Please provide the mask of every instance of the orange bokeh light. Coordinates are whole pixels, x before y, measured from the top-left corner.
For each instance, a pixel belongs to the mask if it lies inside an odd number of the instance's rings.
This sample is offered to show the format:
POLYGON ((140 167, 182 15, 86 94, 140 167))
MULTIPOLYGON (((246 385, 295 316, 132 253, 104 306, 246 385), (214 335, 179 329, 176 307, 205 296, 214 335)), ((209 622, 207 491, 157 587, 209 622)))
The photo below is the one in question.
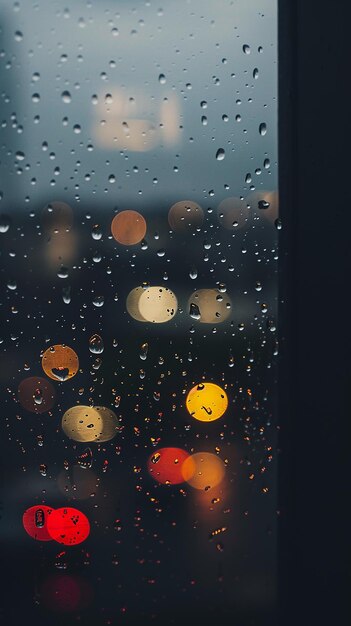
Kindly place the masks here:
POLYGON ((118 243, 125 245, 134 245, 139 243, 145 237, 147 226, 144 217, 136 211, 132 210, 126 210, 117 214, 113 219, 111 225, 111 231, 114 238, 118 243))
POLYGON ((42 358, 42 366, 45 374, 54 380, 63 381, 73 377, 78 372, 79 364, 78 356, 72 348, 62 345, 54 345, 45 351, 42 358))
POLYGON ((216 486, 222 481, 225 475, 225 466, 222 460, 214 454, 206 452, 199 452, 188 457, 184 462, 182 466, 182 471, 183 479, 194 488, 207 491, 216 486))

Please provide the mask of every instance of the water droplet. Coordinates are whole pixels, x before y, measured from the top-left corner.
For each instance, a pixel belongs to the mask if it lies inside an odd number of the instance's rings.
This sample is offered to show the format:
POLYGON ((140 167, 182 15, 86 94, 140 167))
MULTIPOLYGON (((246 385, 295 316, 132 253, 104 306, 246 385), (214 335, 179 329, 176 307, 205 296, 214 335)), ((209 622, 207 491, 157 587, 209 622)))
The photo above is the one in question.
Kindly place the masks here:
POLYGON ((83 453, 78 456, 77 460, 77 464, 80 466, 85 469, 93 467, 92 466, 92 451, 88 446, 83 452, 83 453))
POLYGON ((262 122, 259 126, 259 134, 262 136, 266 135, 267 131, 267 127, 266 123, 262 122))
POLYGON ((196 279, 198 275, 198 272, 196 268, 194 267, 192 267, 189 273, 190 278, 192 279, 196 279))
POLYGON ((52 368, 51 370, 54 376, 58 379, 62 381, 64 381, 68 379, 69 377, 69 369, 67 368, 59 367, 57 368, 52 368))
POLYGON ((270 203, 268 201, 264 200, 260 200, 258 203, 258 208, 261 210, 268 209, 270 205, 270 203))
POLYGON ((91 235, 94 240, 100 240, 102 237, 102 230, 100 225, 99 224, 95 224, 92 229, 91 235))
POLYGON ((141 346, 139 355, 141 360, 146 360, 148 351, 148 343, 144 342, 141 346))
POLYGON ((62 92, 61 97, 63 102, 67 104, 71 102, 71 95, 69 91, 66 90, 62 92))
POLYGON ((2 214, 0 217, 0 233, 5 233, 9 230, 11 223, 10 217, 6 215, 2 214))
POLYGON ((93 305, 97 307, 102 307, 104 304, 104 297, 102 296, 95 296, 93 300, 93 305))
POLYGON ((197 320, 201 319, 201 315, 200 310, 197 304, 193 303, 190 303, 190 307, 189 314, 193 319, 197 320))
POLYGON ((41 405, 43 401, 43 397, 42 390, 39 388, 38 388, 34 390, 33 397, 35 404, 40 405, 41 405))
POLYGON ((219 162, 220 161, 224 160, 225 156, 225 150, 222 148, 221 148, 217 150, 216 154, 216 158, 219 162))
POLYGON ((57 273, 57 276, 62 279, 64 279, 68 278, 69 274, 68 269, 65 267, 63 266, 62 265, 57 273))
POLYGON ((277 218, 274 222, 274 224, 277 230, 281 230, 282 228, 282 222, 280 218, 277 218))
POLYGON ((69 304, 71 301, 71 287, 69 286, 65 286, 64 288, 63 286, 62 293, 63 301, 65 304, 69 304))
POLYGON ((258 68, 254 68, 253 73, 253 78, 256 79, 257 79, 259 75, 259 71, 258 68))
POLYGON ((266 323, 266 326, 268 330, 272 332, 276 331, 276 325, 273 319, 271 318, 269 318, 266 323))
POLYGON ((251 50, 249 45, 247 44, 243 45, 243 49, 242 47, 244 53, 246 54, 250 54, 251 50))
POLYGON ((90 337, 89 342, 89 350, 94 354, 101 354, 104 350, 104 346, 103 341, 100 335, 96 334, 95 334, 90 337))
POLYGON ((46 476, 47 474, 47 465, 43 464, 40 464, 39 469, 40 473, 42 476, 46 476))
POLYGON ((55 559, 55 567, 60 570, 66 570, 68 566, 66 552, 63 551, 58 554, 57 555, 55 559))
POLYGON ((159 76, 158 81, 159 79, 160 84, 164 84, 166 83, 166 79, 165 75, 161 73, 159 76))

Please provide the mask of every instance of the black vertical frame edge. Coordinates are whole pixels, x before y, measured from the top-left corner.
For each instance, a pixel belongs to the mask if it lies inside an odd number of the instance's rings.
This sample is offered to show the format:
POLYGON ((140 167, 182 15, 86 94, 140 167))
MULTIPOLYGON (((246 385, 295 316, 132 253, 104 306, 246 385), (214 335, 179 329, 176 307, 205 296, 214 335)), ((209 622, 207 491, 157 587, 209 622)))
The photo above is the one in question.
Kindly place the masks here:
POLYGON ((347 428, 350 417, 349 391, 351 384, 350 356, 350 317, 348 276, 351 268, 350 243, 351 222, 349 177, 351 136, 348 69, 349 11, 345 4, 300 0, 279 0, 278 26, 279 46, 279 179, 280 213, 283 227, 280 232, 279 323, 280 346, 279 369, 279 452, 278 497, 279 502, 278 569, 278 625, 346 624, 350 622, 350 604, 345 601, 349 575, 350 534, 346 512, 349 508, 348 461, 350 457, 347 428))

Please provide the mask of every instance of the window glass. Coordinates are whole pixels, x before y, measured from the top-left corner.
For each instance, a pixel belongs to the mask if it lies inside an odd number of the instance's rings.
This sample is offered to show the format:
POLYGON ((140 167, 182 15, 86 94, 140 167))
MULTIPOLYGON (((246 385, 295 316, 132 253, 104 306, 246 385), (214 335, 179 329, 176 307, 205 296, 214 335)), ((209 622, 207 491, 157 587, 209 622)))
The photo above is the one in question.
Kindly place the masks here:
POLYGON ((276 593, 277 317, 277 270, 279 229, 277 175, 277 3, 271 0, 120 1, 21 1, 0 3, 1 126, 0 201, 2 345, 1 355, 3 496, 2 527, 7 574, 5 612, 10 625, 29 619, 36 624, 210 624, 220 626, 272 623, 276 593))

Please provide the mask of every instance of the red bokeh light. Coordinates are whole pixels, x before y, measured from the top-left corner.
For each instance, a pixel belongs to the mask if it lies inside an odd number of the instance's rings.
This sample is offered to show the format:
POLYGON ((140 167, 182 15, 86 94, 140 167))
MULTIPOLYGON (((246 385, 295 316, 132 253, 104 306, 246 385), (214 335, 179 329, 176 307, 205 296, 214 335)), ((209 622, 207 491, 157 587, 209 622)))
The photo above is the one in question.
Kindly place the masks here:
POLYGON ((48 533, 47 525, 49 518, 55 509, 44 505, 36 505, 29 508, 24 512, 22 520, 24 528, 26 531, 33 539, 41 541, 48 541, 52 540, 52 536, 48 533))
POLYGON ((54 510, 48 520, 48 531, 52 539, 63 545, 75 545, 81 543, 89 536, 90 530, 90 524, 88 518, 82 512, 75 508, 69 507, 64 507, 54 510))
POLYGON ((184 478, 182 474, 182 465, 189 455, 186 451, 179 448, 168 447, 156 450, 149 458, 147 464, 148 470, 150 474, 154 479, 163 484, 178 484, 184 482, 184 478))
POLYGON ((43 583, 40 590, 43 603, 49 610, 64 612, 72 612, 86 608, 91 602, 93 594, 92 589, 88 582, 77 576, 62 574, 55 574, 48 577, 43 583))

